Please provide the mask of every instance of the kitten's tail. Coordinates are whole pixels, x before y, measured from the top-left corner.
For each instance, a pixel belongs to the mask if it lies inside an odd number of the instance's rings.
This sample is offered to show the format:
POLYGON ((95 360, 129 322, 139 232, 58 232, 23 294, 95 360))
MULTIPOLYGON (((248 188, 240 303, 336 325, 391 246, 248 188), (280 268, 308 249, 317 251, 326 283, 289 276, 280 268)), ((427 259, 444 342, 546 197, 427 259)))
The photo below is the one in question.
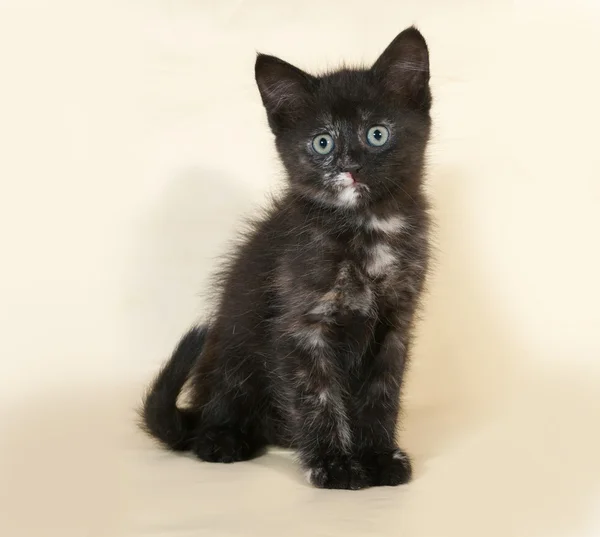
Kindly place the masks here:
POLYGON ((196 417, 191 412, 178 408, 176 403, 180 392, 183 387, 194 364, 197 360, 203 346, 207 330, 206 326, 192 328, 180 341, 169 360, 162 368, 147 392, 140 411, 141 427, 150 435, 154 437, 168 448, 175 451, 185 451, 190 449, 196 422, 196 417))

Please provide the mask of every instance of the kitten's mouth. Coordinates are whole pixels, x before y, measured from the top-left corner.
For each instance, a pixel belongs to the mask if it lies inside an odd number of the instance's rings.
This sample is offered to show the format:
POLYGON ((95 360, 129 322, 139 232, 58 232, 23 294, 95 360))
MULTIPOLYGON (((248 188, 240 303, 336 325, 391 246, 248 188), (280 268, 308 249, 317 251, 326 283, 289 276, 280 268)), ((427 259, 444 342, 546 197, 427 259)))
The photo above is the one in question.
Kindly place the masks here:
POLYGON ((349 172, 342 172, 335 176, 334 179, 335 184, 343 189, 346 188, 357 188, 360 184, 353 175, 349 172))
POLYGON ((344 207, 353 207, 359 205, 361 200, 369 190, 368 186, 356 180, 356 177, 349 172, 343 172, 338 174, 333 178, 332 183, 336 191, 336 197, 335 204, 344 207))

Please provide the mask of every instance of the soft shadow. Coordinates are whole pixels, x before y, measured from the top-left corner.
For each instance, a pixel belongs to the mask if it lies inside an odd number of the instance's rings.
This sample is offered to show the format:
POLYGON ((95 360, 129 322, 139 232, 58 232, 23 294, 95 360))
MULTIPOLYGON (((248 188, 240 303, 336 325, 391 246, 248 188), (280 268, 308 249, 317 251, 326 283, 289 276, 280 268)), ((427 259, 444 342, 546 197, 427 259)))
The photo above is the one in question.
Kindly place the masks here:
POLYGON ((571 369, 553 367, 551 362, 535 356, 534 351, 511 334, 509 324, 486 290, 479 267, 472 265, 477 258, 469 250, 466 224, 460 217, 467 212, 458 188, 459 180, 448 173, 435 195, 439 252, 419 332, 419 344, 415 350, 413 368, 407 384, 407 405, 402 441, 415 460, 416 477, 407 494, 403 524, 408 535, 474 535, 505 537, 509 535, 572 535, 585 524, 600 484, 600 437, 597 426, 600 421, 600 397, 597 379, 588 378, 589 373, 575 364, 571 369))
POLYGON ((129 410, 136 395, 132 391, 113 386, 102 388, 72 384, 67 395, 64 389, 31 396, 28 405, 11 407, 8 419, 2 421, 0 433, 0 468, 2 485, 0 495, 0 534, 13 537, 47 536, 68 537, 119 535, 124 526, 127 504, 128 471, 123 464, 123 440, 129 433, 132 416, 129 410))
POLYGON ((427 468, 412 485, 406 499, 404 521, 407 535, 442 535, 446 537, 486 535, 490 537, 559 535, 569 537, 584 531, 592 516, 600 489, 600 462, 598 458, 600 443, 597 426, 600 421, 600 400, 597 387, 599 379, 563 370, 537 369, 526 374, 515 384, 503 410, 463 434, 451 447, 447 445, 443 454, 428 461, 427 468))
POLYGON ((260 467, 265 471, 274 471, 290 481, 300 485, 309 486, 307 481, 304 476, 298 459, 294 450, 273 447, 268 450, 266 454, 249 462, 252 464, 260 467))

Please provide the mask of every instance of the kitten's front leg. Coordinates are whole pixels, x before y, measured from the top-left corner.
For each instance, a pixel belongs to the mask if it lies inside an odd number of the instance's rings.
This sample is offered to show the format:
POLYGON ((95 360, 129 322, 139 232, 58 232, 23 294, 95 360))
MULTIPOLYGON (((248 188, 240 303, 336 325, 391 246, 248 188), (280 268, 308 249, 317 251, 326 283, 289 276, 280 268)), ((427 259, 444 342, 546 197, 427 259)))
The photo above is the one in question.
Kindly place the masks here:
POLYGON ((354 456, 353 441, 345 395, 346 387, 342 381, 342 376, 332 354, 332 350, 325 336, 326 329, 323 325, 313 324, 295 332, 291 337, 290 348, 285 355, 286 380, 289 397, 289 413, 294 434, 294 445, 298 451, 300 460, 310 483, 320 488, 345 489, 359 489, 368 485, 367 473, 354 456))
POLYGON ((411 462, 406 453, 397 446, 396 439, 396 431, 400 401, 400 392, 408 347, 408 338, 400 331, 393 329, 384 329, 381 344, 364 365, 363 378, 358 382, 354 397, 353 432, 355 439, 355 449, 359 460, 368 473, 369 486, 395 486, 408 482, 412 474, 411 462))

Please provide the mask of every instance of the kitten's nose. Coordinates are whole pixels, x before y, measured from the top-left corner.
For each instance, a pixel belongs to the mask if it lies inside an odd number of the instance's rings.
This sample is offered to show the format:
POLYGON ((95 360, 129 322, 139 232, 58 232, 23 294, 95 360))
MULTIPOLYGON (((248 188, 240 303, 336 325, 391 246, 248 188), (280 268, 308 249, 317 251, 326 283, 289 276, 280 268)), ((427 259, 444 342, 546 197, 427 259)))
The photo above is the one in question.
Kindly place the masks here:
POLYGON ((361 167, 357 165, 355 166, 348 166, 344 167, 344 171, 351 177, 355 184, 359 181, 359 175, 358 175, 361 168, 361 167))
POLYGON ((343 152, 339 161, 339 165, 343 171, 352 173, 353 174, 357 174, 360 170, 362 166, 360 163, 361 160, 360 155, 354 148, 349 148, 343 152))
POLYGON ((343 171, 348 172, 354 174, 358 173, 361 169, 363 167, 359 164, 351 161, 351 162, 346 161, 342 163, 342 167, 343 171))

